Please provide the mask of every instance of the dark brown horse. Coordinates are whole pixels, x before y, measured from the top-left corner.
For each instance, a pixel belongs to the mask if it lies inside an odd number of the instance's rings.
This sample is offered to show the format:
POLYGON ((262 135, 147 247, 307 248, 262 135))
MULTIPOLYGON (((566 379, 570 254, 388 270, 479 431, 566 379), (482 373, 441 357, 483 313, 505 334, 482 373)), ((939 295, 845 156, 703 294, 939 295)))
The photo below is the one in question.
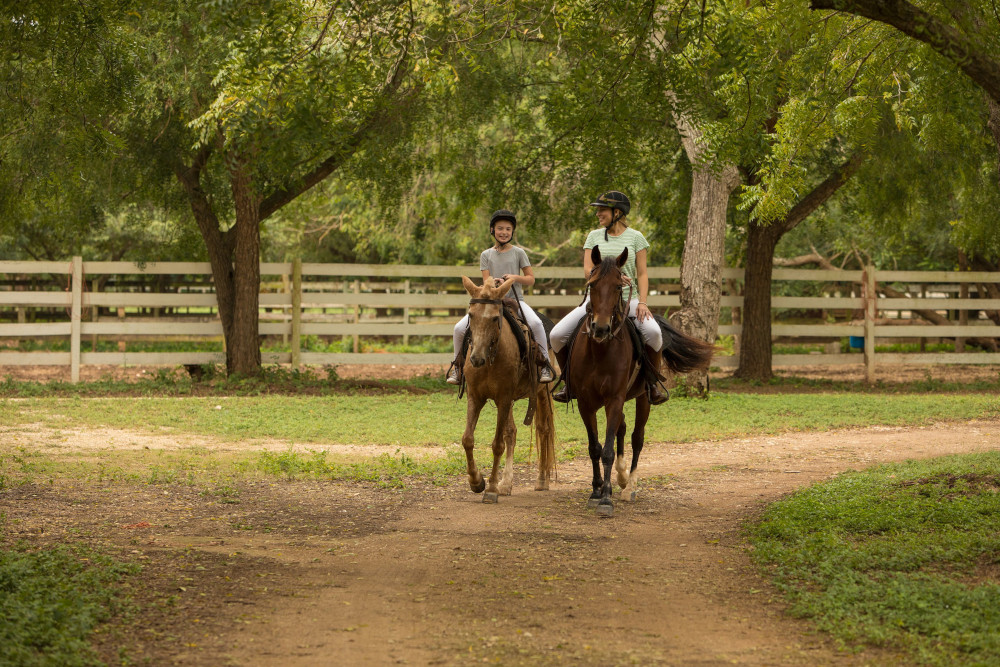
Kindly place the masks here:
MULTIPOLYGON (((602 258, 598 247, 590 251, 594 267, 587 285, 590 296, 588 313, 570 351, 568 376, 572 392, 577 398, 579 412, 586 428, 593 471, 592 492, 589 505, 596 506, 599 516, 613 516, 611 469, 615 467, 622 500, 635 501, 638 478, 637 464, 644 444, 644 428, 649 416, 650 404, 645 388, 645 382, 631 336, 626 329, 627 305, 623 298, 623 284, 621 268, 629 257, 627 248, 616 258, 602 258), (626 427, 623 408, 626 400, 636 399, 636 419, 631 438, 632 451, 631 466, 627 469, 624 459, 624 442, 626 427), (606 431, 603 445, 598 438, 597 410, 603 407, 606 415, 606 431)), ((680 373, 707 368, 715 346, 680 333, 661 318, 656 318, 663 334, 662 358, 671 372, 680 373)))
POLYGON ((516 430, 512 410, 514 401, 534 395, 536 411, 533 417, 538 451, 538 475, 535 490, 548 490, 555 466, 553 407, 549 385, 535 383, 533 370, 534 357, 522 358, 517 338, 501 312, 503 298, 514 282, 511 278, 496 287, 475 285, 468 277, 463 277, 463 284, 471 297, 469 311, 469 328, 471 339, 464 367, 468 395, 466 427, 461 441, 466 453, 470 488, 477 493, 484 492, 483 502, 497 502, 498 495, 510 495, 513 487, 513 455, 516 442, 516 430), (497 405, 497 423, 492 445, 494 460, 488 484, 477 468, 473 453, 475 428, 481 411, 488 399, 497 405), (500 457, 507 452, 503 478, 499 479, 500 457))

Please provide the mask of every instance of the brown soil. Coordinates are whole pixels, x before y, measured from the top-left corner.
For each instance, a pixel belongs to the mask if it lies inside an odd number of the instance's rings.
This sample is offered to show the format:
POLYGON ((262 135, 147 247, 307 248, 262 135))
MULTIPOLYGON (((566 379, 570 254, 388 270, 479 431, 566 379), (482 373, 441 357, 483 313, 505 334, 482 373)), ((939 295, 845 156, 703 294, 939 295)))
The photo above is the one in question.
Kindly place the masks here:
MULTIPOLYGON (((723 665, 835 665, 898 664, 898 656, 880 651, 845 653, 803 621, 789 617, 775 590, 752 569, 740 527, 766 504, 791 491, 844 471, 883 462, 1000 448, 1000 422, 975 422, 914 429, 885 428, 761 437, 684 444, 648 443, 640 465, 646 478, 636 503, 617 502, 613 518, 602 519, 586 508, 591 465, 584 459, 561 465, 552 491, 535 492, 531 468, 520 467, 513 495, 488 506, 458 478, 443 487, 415 483, 404 491, 326 482, 263 482, 235 488, 69 481, 8 487, 0 492, 0 506, 7 519, 6 541, 42 545, 81 540, 145 567, 126 584, 138 605, 133 617, 117 619, 97 637, 104 659, 118 663, 123 653, 132 663, 201 665, 458 664, 477 662, 511 665, 723 665)), ((125 447, 129 440, 106 432, 77 431, 58 440, 68 448, 125 447)), ((53 434, 38 430, 2 433, 3 441, 46 442, 53 434)), ((177 446, 173 438, 136 434, 135 445, 159 450, 177 446)))
MULTIPOLYGON (((876 379, 884 384, 901 384, 927 380, 962 383, 982 381, 997 381, 1000 373, 996 365, 899 365, 878 367, 876 379)), ((430 364, 396 365, 345 364, 335 367, 338 376, 345 379, 362 380, 410 379, 429 375, 444 378, 448 365, 430 364)), ((865 370, 862 363, 836 366, 775 367, 775 375, 780 378, 796 377, 806 380, 825 380, 862 383, 865 379, 865 370)), ((128 381, 153 376, 165 368, 154 366, 86 365, 80 369, 81 382, 94 381, 109 378, 128 381)), ((0 379, 6 378, 42 382, 71 380, 69 367, 53 366, 7 366, 0 368, 0 379)), ((731 376, 731 370, 712 372, 712 379, 722 379, 731 376)), ((327 371, 321 368, 313 368, 320 377, 327 371)), ((185 373, 178 367, 169 367, 170 372, 185 373)))

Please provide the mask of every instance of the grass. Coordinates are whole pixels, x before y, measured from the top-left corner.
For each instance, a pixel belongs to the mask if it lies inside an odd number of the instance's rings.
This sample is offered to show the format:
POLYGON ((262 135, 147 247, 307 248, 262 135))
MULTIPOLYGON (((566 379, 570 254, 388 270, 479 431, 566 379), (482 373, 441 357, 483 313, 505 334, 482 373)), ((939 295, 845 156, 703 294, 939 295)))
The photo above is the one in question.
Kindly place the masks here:
MULTIPOLYGON (((0 402, 0 489, 26 483, 49 483, 64 478, 133 484, 193 486, 223 503, 239 503, 242 483, 254 479, 323 479, 357 481, 381 488, 403 488, 418 480, 446 485, 464 477, 465 461, 459 442, 464 425, 465 403, 437 379, 425 378, 424 385, 346 384, 334 374, 330 377, 276 375, 287 391, 277 391, 260 379, 218 379, 187 383, 193 392, 207 384, 221 391, 214 395, 155 394, 152 384, 126 397, 82 391, 32 394, 7 383, 11 398, 0 402), (72 447, 77 428, 106 428, 203 439, 204 445, 172 449, 77 449, 72 447), (332 444, 381 446, 386 452, 371 456, 333 454, 319 447, 332 444), (288 449, 262 449, 263 440, 288 442, 288 449)), ((1000 543, 1000 455, 979 455, 892 466, 843 475, 773 506, 749 532, 755 559, 792 601, 794 613, 810 619, 848 646, 875 645, 904 649, 928 664, 993 664, 1000 661, 1000 640, 989 631, 1000 623, 1000 596, 993 581, 1000 543)), ((646 442, 712 441, 748 436, 882 425, 909 426, 1000 417, 998 393, 939 393, 930 383, 925 393, 739 393, 714 393, 708 400, 676 398, 651 413, 646 442)), ((84 636, 115 609, 111 594, 122 566, 79 551, 37 552, 22 549, 0 553, 0 592, 11 586, 8 564, 18 572, 38 569, 39 582, 31 595, 46 609, 60 607, 43 596, 68 589, 91 597, 71 602, 87 616, 73 624, 84 636)), ((580 417, 557 406, 557 441, 560 461, 587 455, 580 417)), ((494 424, 495 408, 484 409, 477 435, 476 459, 484 468, 492 464, 488 444, 494 424)), ((49 637, 53 623, 44 621, 29 628, 11 629, 19 651, 31 649, 35 630, 49 637)), ((516 461, 528 461, 528 427, 520 426, 516 461)), ((90 664, 92 654, 79 650, 75 664, 90 664)), ((150 381, 178 387, 175 378, 154 378, 150 381)), ((514 410, 519 424, 525 405, 514 410)), ((14 586, 29 579, 18 573, 14 586)), ((634 407, 625 414, 631 425, 634 407)))
POLYGON ((0 548, 0 644, 0 666, 64 665, 69 666, 102 665, 91 645, 91 634, 96 627, 122 608, 125 601, 120 597, 117 585, 124 575, 137 572, 136 566, 122 564, 91 550, 72 546, 66 546, 43 550, 33 550, 23 546, 7 550, 0 548))
MULTIPOLYGON (((401 488, 413 477, 441 485, 464 474, 465 458, 460 443, 465 421, 465 402, 449 392, 420 394, 297 396, 292 395, 160 398, 85 398, 80 396, 28 398, 0 402, 0 417, 6 444, 0 445, 0 491, 6 486, 66 477, 90 480, 153 484, 232 485, 249 478, 294 479, 310 478, 367 482, 385 488, 401 488), (82 450, 72 447, 77 428, 117 429, 108 436, 120 439, 137 430, 179 440, 177 449, 101 447, 82 450), (324 451, 330 445, 380 446, 384 453, 368 457, 324 451), (203 446, 186 446, 182 439, 201 439, 203 446)), ((676 398, 652 412, 646 431, 647 443, 707 441, 795 431, 812 431, 876 425, 916 426, 937 422, 1000 417, 1000 396, 975 394, 870 396, 851 394, 714 394, 709 400, 676 398)), ((557 408, 556 426, 557 460, 564 461, 586 455, 586 434, 576 413, 557 408)), ((493 465, 489 443, 495 427, 496 409, 487 405, 477 427, 475 457, 481 467, 493 465)), ((519 426, 515 461, 522 464, 533 459, 531 427, 519 426)), ((626 423, 634 422, 634 406, 626 407, 626 423)), ((526 406, 514 410, 519 425, 526 406)))
MULTIPOLYGON (((39 423, 51 428, 98 427, 141 430, 164 433, 209 436, 235 442, 274 439, 308 443, 402 446, 449 446, 459 442, 465 425, 465 401, 450 393, 378 395, 265 396, 161 398, 30 398, 0 403, 0 422, 8 428, 39 423)), ((925 395, 884 395, 875 400, 869 395, 839 394, 715 394, 709 399, 675 399, 652 412, 646 429, 647 441, 684 442, 796 431, 809 431, 875 425, 920 425, 939 420, 961 420, 1000 417, 1000 396, 975 394, 925 395)), ((585 436, 578 416, 557 406, 557 441, 564 443, 582 442, 585 436)), ((478 428, 480 442, 490 437, 495 420, 495 409, 490 406, 483 411, 478 428)), ((514 410, 519 424, 526 408, 522 401, 514 410)), ((633 422, 634 406, 626 409, 626 422, 633 422)), ((520 426, 518 435, 527 438, 528 427, 520 426)))
POLYGON ((908 651, 921 665, 975 665, 1000 664, 1000 585, 996 584, 1000 550, 1000 453, 985 453, 890 465, 840 475, 832 481, 815 485, 769 507, 760 522, 749 528, 754 560, 765 569, 792 604, 792 613, 810 619, 847 646, 881 646, 908 651))

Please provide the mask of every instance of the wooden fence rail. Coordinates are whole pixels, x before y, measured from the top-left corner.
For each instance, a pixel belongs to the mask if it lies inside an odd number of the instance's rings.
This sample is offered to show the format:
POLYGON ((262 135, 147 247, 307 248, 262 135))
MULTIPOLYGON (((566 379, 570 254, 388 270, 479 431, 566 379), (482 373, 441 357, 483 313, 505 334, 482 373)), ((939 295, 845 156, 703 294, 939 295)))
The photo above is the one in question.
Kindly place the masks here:
MULTIPOLYGON (((143 365, 223 363, 224 352, 130 352, 121 341, 117 352, 96 352, 97 337, 123 341, 127 337, 222 340, 208 263, 84 262, 79 256, 68 262, 0 261, 0 301, 0 320, 17 320, 0 323, 0 365, 69 365, 73 382, 78 381, 81 364, 143 365), (9 343, 41 337, 69 337, 69 352, 16 351, 9 343), (156 276, 169 277, 168 291, 153 291, 156 276), (32 310, 57 321, 29 321, 32 310), (95 351, 84 351, 86 337, 95 351)), ((261 264, 260 333, 287 339, 290 352, 263 354, 264 363, 321 364, 364 363, 398 364, 448 363, 451 353, 384 353, 359 351, 361 337, 451 336, 453 325, 469 301, 459 278, 480 276, 477 267, 305 263, 297 262, 261 264), (353 353, 312 352, 302 349, 302 335, 353 338, 353 353)), ((1000 299, 954 297, 973 291, 978 284, 1000 283, 1000 273, 956 272, 803 270, 776 268, 773 282, 802 281, 823 284, 825 296, 773 296, 772 309, 801 309, 843 313, 839 321, 816 324, 773 324, 772 335, 782 337, 863 340, 861 353, 779 354, 773 357, 774 366, 865 363, 867 379, 874 380, 877 364, 999 364, 1000 353, 875 353, 876 338, 1000 338, 1000 328, 981 316, 967 318, 969 311, 1000 310, 1000 299), (953 326, 909 325, 897 317, 912 309, 963 314, 953 326), (875 287, 880 282, 905 286, 896 291, 920 292, 921 296, 879 299, 875 287), (896 312, 897 319, 879 318, 879 313, 896 312)), ((536 289, 526 291, 533 307, 557 316, 580 304, 584 280, 580 267, 538 267, 536 289)), ((651 267, 649 306, 659 313, 679 306, 679 267, 651 267)), ((742 296, 724 293, 721 305, 732 312, 742 307, 742 296)), ((742 269, 724 269, 726 285, 743 280, 742 269)), ((736 367, 737 356, 718 356, 713 363, 720 367, 736 367)), ((721 323, 719 334, 740 336, 741 326, 721 323)))

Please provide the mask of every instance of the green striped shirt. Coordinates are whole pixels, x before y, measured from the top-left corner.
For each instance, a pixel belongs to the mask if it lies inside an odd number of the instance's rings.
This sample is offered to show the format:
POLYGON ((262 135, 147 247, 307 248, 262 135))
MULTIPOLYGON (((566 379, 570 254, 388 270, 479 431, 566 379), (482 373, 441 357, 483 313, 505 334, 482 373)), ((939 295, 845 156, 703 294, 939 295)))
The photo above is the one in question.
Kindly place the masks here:
POLYGON ((626 228, 619 236, 609 235, 606 242, 605 237, 605 229, 601 228, 592 231, 588 236, 584 245, 584 251, 597 246, 603 258, 611 257, 615 258, 619 256, 624 249, 628 247, 629 253, 626 263, 622 268, 623 273, 629 276, 635 289, 634 296, 638 298, 638 289, 636 271, 636 256, 639 251, 647 249, 650 245, 642 233, 631 228, 626 228))

